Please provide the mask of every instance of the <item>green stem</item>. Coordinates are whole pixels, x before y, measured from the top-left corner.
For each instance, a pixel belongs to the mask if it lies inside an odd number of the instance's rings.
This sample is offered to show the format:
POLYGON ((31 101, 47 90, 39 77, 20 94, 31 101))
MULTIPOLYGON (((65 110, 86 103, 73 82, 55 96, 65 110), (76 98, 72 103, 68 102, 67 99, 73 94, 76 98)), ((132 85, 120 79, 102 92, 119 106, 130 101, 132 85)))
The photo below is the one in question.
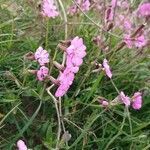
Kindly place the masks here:
POLYGON ((49 48, 48 47, 48 40, 49 28, 49 20, 47 20, 46 25, 46 34, 45 45, 45 49, 49 48))

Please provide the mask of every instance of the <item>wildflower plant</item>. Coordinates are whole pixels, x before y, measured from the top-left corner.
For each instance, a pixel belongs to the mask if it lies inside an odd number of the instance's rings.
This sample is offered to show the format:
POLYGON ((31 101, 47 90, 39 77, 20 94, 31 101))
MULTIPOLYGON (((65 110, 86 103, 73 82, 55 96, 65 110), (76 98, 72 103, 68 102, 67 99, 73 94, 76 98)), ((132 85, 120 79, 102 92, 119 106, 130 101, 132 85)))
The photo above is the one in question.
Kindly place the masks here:
MULTIPOLYGON (((149 60, 149 47, 150 43, 149 36, 150 3, 147 1, 109 0, 105 1, 91 0, 75 0, 71 1, 53 0, 41 0, 40 2, 32 1, 25 2, 17 17, 0 25, 0 41, 2 52, 2 59, 0 59, 2 73, 0 89, 1 88, 0 96, 2 99, 3 106, 0 112, 0 129, 4 129, 2 133, 0 149, 16 149, 20 150, 35 149, 99 149, 125 149, 148 149, 150 141, 147 134, 149 123, 148 111, 146 103, 149 104, 149 60), (11 35, 4 32, 8 28, 11 35), (10 135, 9 130, 14 134, 10 135), (28 19, 31 22, 27 23, 28 19)), ((8 17, 11 13, 10 4, 4 3, 1 8, 4 12, 8 5, 8 17)), ((20 4, 16 3, 16 7, 20 4)))

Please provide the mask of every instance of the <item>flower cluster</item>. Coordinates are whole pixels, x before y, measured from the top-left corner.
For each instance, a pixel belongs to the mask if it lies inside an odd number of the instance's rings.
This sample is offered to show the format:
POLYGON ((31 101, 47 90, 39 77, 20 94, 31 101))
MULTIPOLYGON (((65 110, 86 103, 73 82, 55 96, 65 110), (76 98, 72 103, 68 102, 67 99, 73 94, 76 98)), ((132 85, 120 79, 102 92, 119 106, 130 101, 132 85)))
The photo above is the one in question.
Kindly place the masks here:
POLYGON ((78 37, 78 36, 76 37, 72 40, 70 45, 66 50, 66 56, 67 54, 66 61, 66 67, 63 72, 60 72, 60 74, 57 80, 59 81, 59 86, 57 90, 56 91, 55 96, 57 97, 61 97, 66 93, 73 82, 75 76, 74 74, 78 72, 79 68, 79 67, 83 62, 83 58, 85 57, 86 53, 86 47, 83 43, 83 39, 78 37))
POLYGON ((125 96, 124 92, 121 92, 120 95, 120 99, 122 102, 123 103, 128 107, 131 105, 132 105, 133 109, 137 110, 141 108, 142 106, 142 94, 139 92, 134 93, 133 97, 131 98, 127 96, 125 96))
MULTIPOLYGON (((81 7, 82 11, 86 12, 87 11, 90 9, 90 1, 88 0, 76 0, 76 3, 81 7)), ((78 11, 78 6, 75 4, 73 4, 73 5, 69 7, 68 12, 70 15, 75 15, 73 14, 78 13, 79 9, 78 11)))
POLYGON ((59 14, 53 0, 43 0, 42 5, 42 12, 41 12, 43 16, 51 18, 54 18, 59 15, 59 14))
POLYGON ((45 66, 48 62, 49 64, 49 53, 40 46, 33 55, 33 53, 30 53, 29 58, 27 55, 26 57, 31 60, 35 60, 39 63, 40 67, 39 70, 29 70, 30 73, 38 75, 37 76, 37 78, 39 81, 43 81, 48 75, 49 69, 45 66))
POLYGON ((83 62, 83 58, 85 57, 86 53, 86 47, 83 43, 83 39, 76 36, 78 37, 76 37, 67 43, 66 47, 60 49, 63 49, 65 51, 66 57, 66 62, 65 67, 57 62, 55 61, 53 61, 53 65, 58 69, 60 73, 58 77, 56 79, 49 75, 49 70, 46 66, 47 63, 49 63, 49 54, 46 50, 41 47, 38 48, 34 54, 32 53, 30 53, 26 54, 26 57, 31 60, 35 60, 39 63, 40 67, 39 70, 29 70, 27 71, 31 73, 37 75, 37 79, 40 81, 42 81, 46 79, 50 80, 53 84, 57 85, 58 87, 55 93, 55 96, 58 97, 62 97, 68 90, 73 82, 75 75, 79 70, 79 68, 83 62))
POLYGON ((44 65, 48 63, 49 63, 49 56, 48 52, 41 47, 39 47, 36 51, 34 55, 35 60, 37 60, 39 62, 40 66, 41 66, 39 70, 37 70, 37 78, 39 81, 43 81, 48 75, 49 69, 44 65))
POLYGON ((116 97, 113 101, 109 102, 106 100, 99 100, 100 105, 103 107, 107 107, 117 105, 121 103, 125 104, 126 107, 132 106, 133 109, 137 110, 141 109, 142 105, 142 93, 140 92, 135 92, 133 96, 131 98, 125 95, 124 92, 121 91, 119 95, 119 96, 116 97))

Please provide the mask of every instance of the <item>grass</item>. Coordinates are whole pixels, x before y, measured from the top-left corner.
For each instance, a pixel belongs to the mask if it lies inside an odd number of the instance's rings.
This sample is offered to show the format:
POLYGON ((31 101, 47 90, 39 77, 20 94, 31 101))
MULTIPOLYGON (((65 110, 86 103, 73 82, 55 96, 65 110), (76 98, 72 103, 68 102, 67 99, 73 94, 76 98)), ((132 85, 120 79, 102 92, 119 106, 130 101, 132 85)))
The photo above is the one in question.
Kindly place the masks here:
MULTIPOLYGON (((127 49, 126 47, 119 51, 115 51, 115 46, 122 40, 113 35, 102 31, 88 18, 90 17, 94 22, 99 23, 93 13, 87 13, 87 17, 83 14, 79 15, 74 18, 67 16, 69 24, 66 28, 64 24, 65 13, 61 12, 63 18, 52 19, 46 23, 44 19, 39 16, 38 11, 38 2, 31 4, 23 0, 19 1, 8 0, 6 1, 2 0, 0 8, 0 79, 0 150, 16 149, 16 141, 21 138, 27 143, 28 147, 37 150, 54 149, 57 142, 57 130, 58 126, 56 110, 52 99, 47 93, 45 89, 49 84, 39 82, 32 76, 27 73, 27 68, 37 69, 37 64, 24 60, 23 56, 30 51, 34 52, 40 45, 45 46, 50 53, 51 57, 56 56, 56 60, 61 62, 62 58, 62 52, 56 48, 60 40, 69 39, 77 35, 83 38, 87 48, 87 55, 82 66, 79 71, 71 88, 67 94, 62 99, 62 106, 65 128, 71 135, 71 138, 66 145, 62 133, 59 145, 61 149, 80 150, 89 150, 93 149, 102 150, 148 150, 150 147, 150 117, 149 112, 150 86, 149 82, 150 68, 149 56, 150 52, 148 48, 145 48, 142 53, 138 54, 139 49, 127 49), (97 97, 104 97, 112 101, 118 95, 116 88, 123 91, 129 95, 139 90, 143 91, 143 107, 139 112, 131 109, 127 109, 122 105, 108 109, 101 108, 97 101, 97 97), (94 69, 93 61, 101 62, 106 56, 109 60, 113 73, 113 83, 101 72, 91 73, 94 69), (104 34, 111 49, 109 53, 103 53, 92 41, 93 37, 99 34, 104 34), (65 34, 65 27, 68 32, 65 34)), ((56 77, 56 70, 51 73, 56 77)), ((61 10, 63 10, 63 6, 61 5, 61 10)))

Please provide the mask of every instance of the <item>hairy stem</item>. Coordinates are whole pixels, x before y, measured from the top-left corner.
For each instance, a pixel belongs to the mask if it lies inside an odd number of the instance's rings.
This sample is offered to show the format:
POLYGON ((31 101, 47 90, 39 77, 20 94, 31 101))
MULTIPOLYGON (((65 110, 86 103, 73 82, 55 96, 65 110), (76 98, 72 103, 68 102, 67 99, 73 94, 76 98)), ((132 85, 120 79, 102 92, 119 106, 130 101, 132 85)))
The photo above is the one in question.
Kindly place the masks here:
POLYGON ((59 111, 58 106, 58 101, 57 100, 50 91, 50 89, 55 85, 50 86, 50 87, 46 89, 48 94, 49 94, 53 101, 54 102, 57 115, 58 122, 58 126, 57 137, 56 150, 60 149, 59 148, 59 144, 61 133, 61 120, 59 111))

